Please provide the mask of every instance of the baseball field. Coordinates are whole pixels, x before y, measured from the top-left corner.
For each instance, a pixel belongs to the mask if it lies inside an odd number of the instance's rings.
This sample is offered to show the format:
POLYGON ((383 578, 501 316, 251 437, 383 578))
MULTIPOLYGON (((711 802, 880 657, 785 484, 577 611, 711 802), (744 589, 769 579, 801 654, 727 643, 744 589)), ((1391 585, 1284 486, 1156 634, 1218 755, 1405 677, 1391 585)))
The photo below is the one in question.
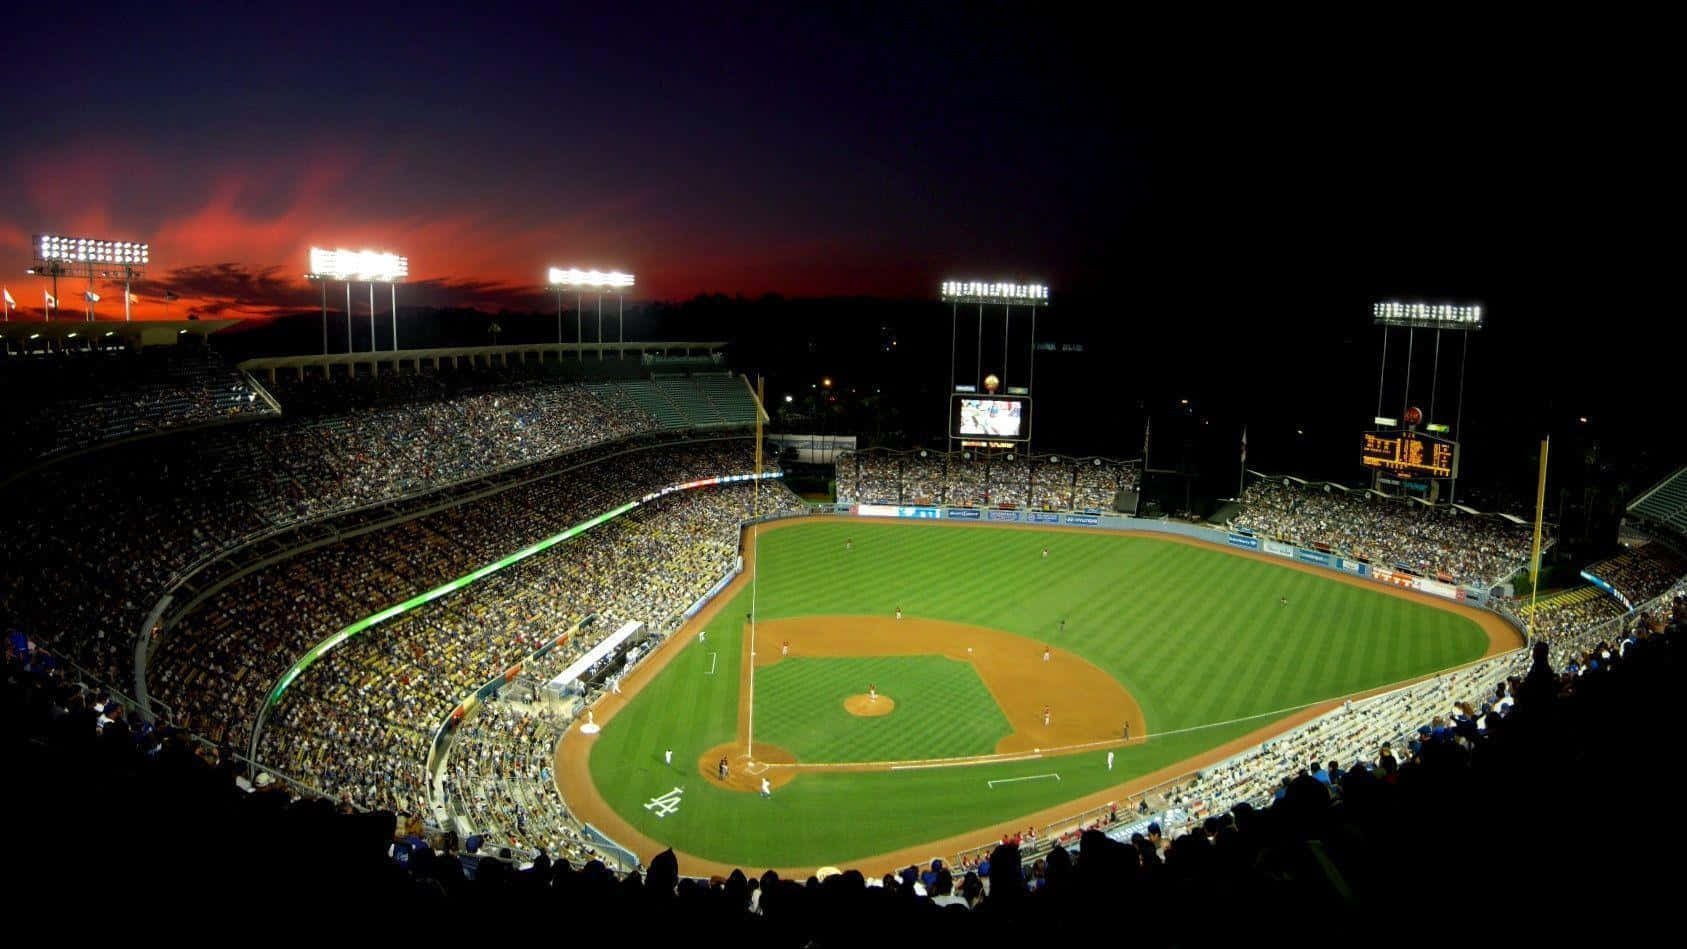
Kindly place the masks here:
POLYGON ((680 853, 683 872, 701 874, 771 867, 804 874, 828 864, 876 871, 985 844, 1008 830, 1057 820, 1183 773, 1314 716, 1348 696, 1446 669, 1517 645, 1514 630, 1488 613, 1316 569, 1179 539, 1113 532, 809 518, 766 525, 745 535, 746 570, 740 578, 594 709, 599 734, 571 730, 557 748, 557 787, 576 814, 646 859, 668 845, 680 853))

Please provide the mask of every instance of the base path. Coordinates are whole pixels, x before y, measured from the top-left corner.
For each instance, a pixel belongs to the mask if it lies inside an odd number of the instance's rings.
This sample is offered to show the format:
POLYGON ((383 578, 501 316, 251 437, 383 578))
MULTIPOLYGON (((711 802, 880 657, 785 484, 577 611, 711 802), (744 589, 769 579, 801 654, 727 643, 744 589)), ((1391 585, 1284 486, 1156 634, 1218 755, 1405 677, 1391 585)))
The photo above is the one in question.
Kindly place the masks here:
MULTIPOLYGON (((872 876, 985 846, 999 839, 1001 826, 1047 825, 1136 795, 1224 760, 1341 706, 1340 697, 1293 713, 1200 755, 1100 791, 978 830, 855 861, 850 866, 872 876)), ((1497 614, 1428 595, 1265 554, 1170 534, 1067 527, 1057 528, 922 520, 921 526, 936 525, 958 530, 1037 530, 1049 535, 1058 554, 1058 537, 1074 532, 1131 537, 1191 545, 1270 563, 1457 613, 1477 623, 1488 635, 1485 659, 1523 646, 1521 635, 1497 614)), ((591 778, 588 761, 594 736, 581 734, 576 724, 569 728, 555 750, 555 785, 575 817, 590 823, 646 862, 667 847, 634 828, 606 802, 591 778)), ((597 723, 607 724, 750 582, 756 550, 745 530, 741 544, 745 570, 621 682, 623 694, 606 696, 593 706, 597 723)), ((753 758, 746 758, 741 742, 709 749, 696 764, 706 778, 724 754, 730 761, 729 787, 745 791, 758 790, 764 775, 775 788, 793 779, 806 767, 785 750, 756 743, 753 758)), ((798 642, 810 638, 796 627, 816 620, 783 620, 756 624, 756 638, 768 642, 791 638, 793 656, 803 654, 798 642), (769 627, 792 623, 790 634, 770 635, 769 627)), ((694 877, 725 876, 735 869, 758 870, 678 852, 680 873, 694 877)), ((1037 744, 1023 737, 1041 726, 1041 704, 1036 702, 1028 725, 996 694, 1016 731, 1006 742, 1024 742, 1024 754, 1037 744)), ((1023 665, 1042 665, 1040 644, 998 630, 1018 644, 1012 655, 1023 665), (1033 657, 1024 655, 1027 645, 1037 650, 1033 657)), ((842 520, 821 515, 760 525, 760 532, 792 528, 819 520, 842 520)), ((815 867, 773 867, 782 877, 807 878, 815 867)), ((894 629, 942 621, 880 618, 894 629)), ((749 694, 741 690, 740 737, 744 735, 749 694)), ((1424 676, 1360 693, 1366 695, 1381 693, 1431 676, 1424 676)), ((779 655, 755 655, 755 665, 771 664, 779 655)), ((1130 730, 1134 741, 1139 741, 1140 714, 1139 710, 1130 730)), ((1122 687, 1109 677, 1106 681, 1134 706, 1122 687)), ((870 763, 843 767, 886 768, 892 763, 870 763)), ((851 622, 863 618, 825 617, 824 622, 851 622)), ((1051 727, 1063 727, 1064 714, 1051 718, 1051 727)), ((816 639, 806 655, 823 655, 816 639)), ((877 623, 862 625, 862 635, 883 635, 870 632, 877 623)), ((746 636, 742 647, 748 660, 752 641, 746 636)), ((975 632, 983 628, 943 623, 975 632)), ((1049 662, 1058 662, 1064 654, 1057 650, 1049 662)), ((837 655, 863 655, 858 649, 837 655)), ((975 658, 987 685, 991 682, 975 658)))

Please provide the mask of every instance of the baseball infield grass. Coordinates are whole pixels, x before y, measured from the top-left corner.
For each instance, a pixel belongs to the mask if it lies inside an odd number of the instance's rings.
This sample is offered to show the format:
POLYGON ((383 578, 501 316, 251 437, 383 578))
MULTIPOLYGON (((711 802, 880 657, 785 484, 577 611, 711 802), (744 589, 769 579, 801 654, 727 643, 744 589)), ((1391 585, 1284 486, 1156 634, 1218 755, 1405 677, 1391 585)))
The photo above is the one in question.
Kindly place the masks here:
MULTIPOLYGON (((769 531, 759 537, 755 607, 759 620, 838 614, 888 615, 899 605, 907 615, 1001 629, 1079 655, 1118 680, 1140 704, 1151 740, 1120 749, 1110 772, 1104 750, 1015 762, 895 771, 803 772, 768 799, 718 786, 700 774, 696 763, 707 749, 736 739, 744 620, 752 599, 747 588, 715 616, 702 643, 694 640, 604 728, 590 751, 591 777, 610 806, 643 834, 692 855, 747 867, 838 864, 1000 824, 1185 760, 1284 717, 1291 709, 1447 668, 1483 656, 1488 636, 1476 623, 1460 615, 1336 579, 1203 547, 1137 535, 981 529, 852 521, 809 522, 769 531), (679 809, 660 817, 644 804, 675 787, 683 788, 679 809), (662 764, 665 749, 674 750, 674 766, 662 764)), ((787 659, 755 672, 754 739, 790 750, 802 763, 900 760, 986 754, 1009 727, 969 665, 937 656, 787 659), (897 702, 896 711, 879 719, 850 716, 840 702, 871 682, 897 702)))
POLYGON ((875 762, 993 754, 997 741, 1012 732, 1010 724, 970 664, 940 656, 880 657, 849 659, 789 659, 758 671, 755 683, 756 709, 754 736, 759 740, 792 751, 800 762, 875 762), (894 714, 873 718, 858 717, 844 710, 842 697, 866 692, 869 684, 896 703, 894 714))

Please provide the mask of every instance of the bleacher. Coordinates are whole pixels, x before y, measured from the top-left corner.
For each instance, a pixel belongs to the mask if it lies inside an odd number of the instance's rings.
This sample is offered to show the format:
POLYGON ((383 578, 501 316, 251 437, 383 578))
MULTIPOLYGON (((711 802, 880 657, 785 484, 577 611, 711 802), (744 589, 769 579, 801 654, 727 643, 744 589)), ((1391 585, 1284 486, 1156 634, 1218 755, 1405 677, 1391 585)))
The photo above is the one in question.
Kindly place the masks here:
POLYGON ((1556 592, 1544 597, 1537 597, 1533 602, 1525 601, 1515 611, 1521 616, 1527 617, 1535 612, 1559 609, 1596 600, 1605 595, 1603 591, 1591 585, 1587 585, 1556 592))
POLYGON ((614 383, 619 392, 655 421, 660 428, 673 430, 685 428, 690 424, 685 416, 654 382, 639 380, 614 383))
POLYGON ((1687 466, 1683 466, 1628 506, 1627 510, 1630 515, 1646 519, 1669 528, 1687 538, 1687 466))
POLYGON ((724 420, 705 395, 685 376, 653 375, 653 383, 681 413, 689 427, 706 428, 724 426, 724 420))
POLYGON ((741 378, 729 372, 696 374, 691 377, 693 385, 709 402, 728 426, 754 426, 756 419, 756 406, 746 382, 741 378))

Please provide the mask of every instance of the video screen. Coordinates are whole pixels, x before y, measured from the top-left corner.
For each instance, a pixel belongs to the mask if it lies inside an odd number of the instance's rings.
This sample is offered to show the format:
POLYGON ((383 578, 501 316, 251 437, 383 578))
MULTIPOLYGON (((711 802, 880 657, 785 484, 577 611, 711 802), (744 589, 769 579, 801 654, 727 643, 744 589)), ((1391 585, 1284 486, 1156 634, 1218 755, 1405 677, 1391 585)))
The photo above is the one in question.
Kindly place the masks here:
POLYGON ((954 431, 956 435, 1019 440, 1027 439, 1027 401, 1022 399, 957 396, 957 417, 954 431))

